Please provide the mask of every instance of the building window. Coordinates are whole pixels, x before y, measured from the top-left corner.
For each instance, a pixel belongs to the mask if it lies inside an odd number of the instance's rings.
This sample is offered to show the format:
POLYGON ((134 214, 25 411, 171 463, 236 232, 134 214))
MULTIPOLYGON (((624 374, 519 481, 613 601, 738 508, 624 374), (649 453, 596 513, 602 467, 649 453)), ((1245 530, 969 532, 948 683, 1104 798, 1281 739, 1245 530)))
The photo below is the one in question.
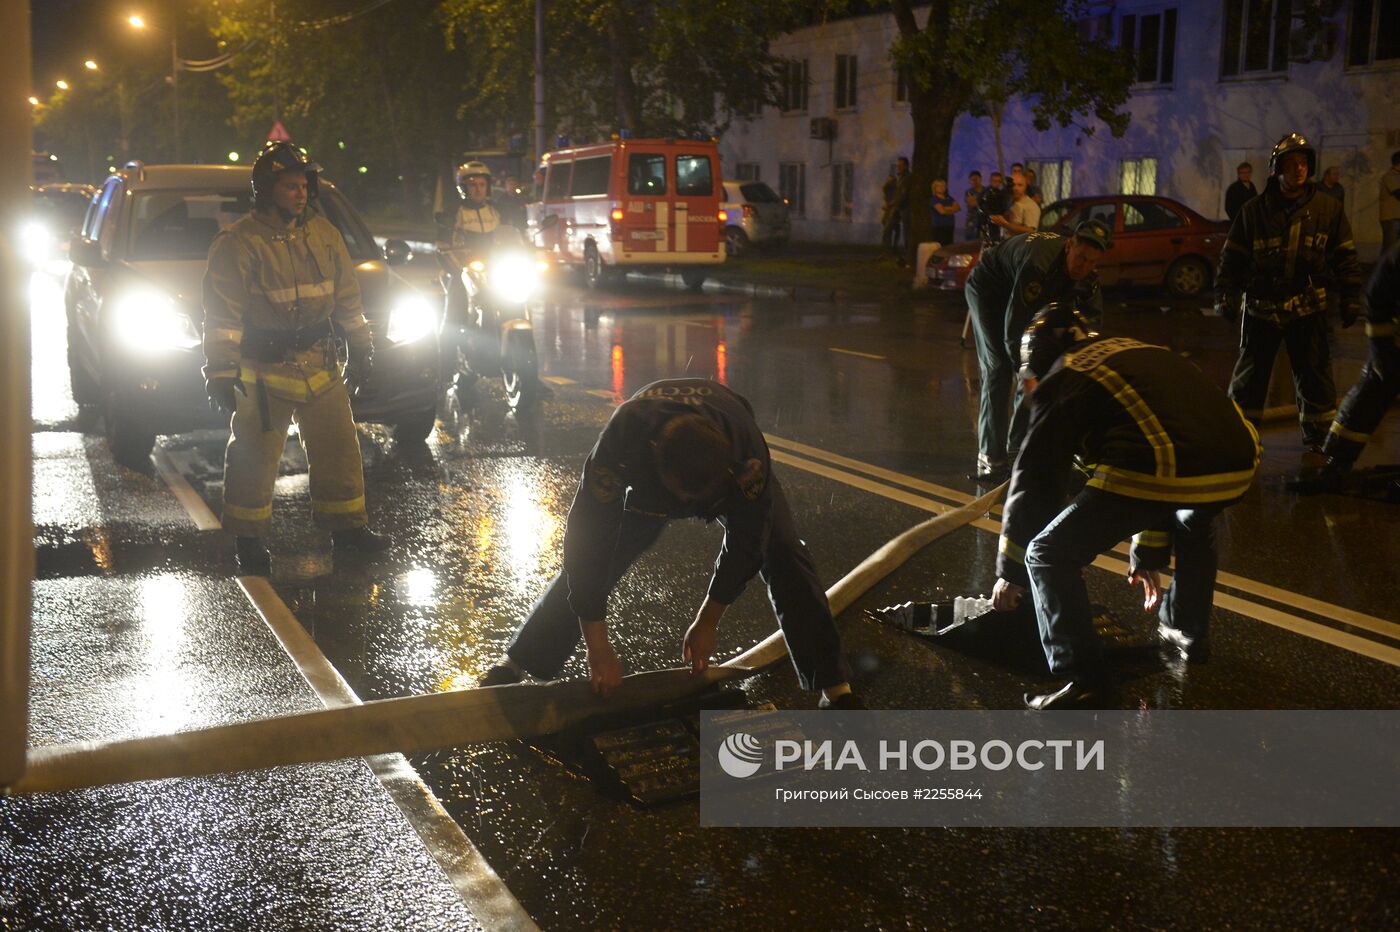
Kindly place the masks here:
POLYGON ((1093 12, 1077 21, 1077 31, 1082 41, 1087 44, 1097 42, 1111 42, 1113 15, 1112 11, 1104 12, 1100 9, 1093 12))
POLYGON ((1135 62, 1135 81, 1139 83, 1171 83, 1173 79, 1175 35, 1177 13, 1176 9, 1167 9, 1157 13, 1124 15, 1120 19, 1119 47, 1132 51, 1135 62))
POLYGON ((1380 62, 1400 60, 1400 0, 1354 0, 1349 27, 1347 66, 1362 66, 1380 62))
POLYGON ((1120 164, 1119 193, 1127 195, 1156 195, 1157 160, 1153 158, 1124 159, 1120 164))
POLYGON ((806 59, 787 61, 783 69, 780 103, 780 109, 784 112, 806 112, 808 104, 808 63, 806 59))
POLYGON ((898 66, 895 70, 895 93, 894 102, 899 103, 910 103, 912 81, 909 69, 898 66))
POLYGON ((1057 159, 1055 160, 1027 160, 1026 167, 1036 173, 1036 187, 1040 190, 1042 204, 1047 205, 1071 197, 1071 159, 1057 159))
POLYGON ((857 104, 857 59, 855 55, 838 55, 836 57, 835 106, 838 110, 853 109, 857 104))
POLYGON ((831 191, 831 218, 835 220, 850 220, 853 212, 853 196, 854 164, 849 162, 832 164, 831 191))
POLYGON ((1224 14, 1221 65, 1222 77, 1286 71, 1289 34, 1291 26, 1291 0, 1224 0, 1224 14))
POLYGON ((760 181, 760 167, 759 163, 753 162, 738 162, 735 166, 735 180, 742 181, 760 181))
POLYGON ((779 164, 779 194, 789 204, 790 212, 793 216, 801 217, 805 215, 805 163, 797 162, 784 162, 779 164))

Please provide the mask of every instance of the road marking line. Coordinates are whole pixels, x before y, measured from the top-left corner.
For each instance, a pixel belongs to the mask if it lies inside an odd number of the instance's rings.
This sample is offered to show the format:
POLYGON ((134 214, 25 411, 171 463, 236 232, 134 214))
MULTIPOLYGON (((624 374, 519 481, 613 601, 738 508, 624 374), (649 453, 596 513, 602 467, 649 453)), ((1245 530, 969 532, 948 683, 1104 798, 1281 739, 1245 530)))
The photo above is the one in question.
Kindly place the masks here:
MULTIPOLYGON (((402 812, 475 918, 486 928, 538 929, 513 894, 401 753, 368 756, 363 758, 402 812)), ((238 577, 238 584, 325 708, 361 704, 360 699, 264 577, 238 577)))
MULTIPOLYGON (((1259 605, 1216 589, 1215 605, 1245 616, 1395 666, 1400 666, 1400 649, 1386 645, 1266 606, 1259 605)), ((947 504, 880 482, 790 454, 779 449, 770 452, 774 460, 893 500, 935 512, 952 510, 947 504)), ((1103 570, 1126 576, 1129 564, 1122 559, 1101 555, 1092 564, 1103 570)), ((1000 523, 984 518, 971 522, 971 526, 993 534, 1000 534, 1000 523)), ((1279 592, 1283 597, 1276 600, 1285 603, 1301 596, 1255 583, 1260 588, 1279 592)), ((1395 626, 1381 619, 1359 616, 1384 628, 1378 630, 1383 634, 1395 626)), ((1316 612, 1321 616, 1344 623, 1352 623, 1338 617, 1334 610, 1316 612)), ((1309 600, 1324 608, 1331 608, 1324 603, 1309 600)))
POLYGON ((564 386, 577 384, 575 380, 560 376, 543 376, 540 380, 556 385, 564 386))
POLYGON ((586 394, 610 401, 614 401, 616 396, 613 392, 601 389, 586 389, 586 394))
POLYGON ((885 360, 887 357, 883 355, 872 354, 843 348, 837 347, 828 347, 831 352, 847 355, 875 360, 885 360))
MULTIPOLYGON (((1393 638, 1400 638, 1400 624, 1329 603, 1232 573, 1219 572, 1216 583, 1253 596, 1281 603, 1355 627, 1393 638)), ((765 438, 772 446, 788 448, 803 455, 838 465, 855 472, 862 473, 925 492, 960 505, 973 500, 968 494, 930 482, 783 438, 765 434, 765 438)), ((1113 551, 1127 556, 1129 545, 1121 542, 1113 551)), ((999 533, 999 526, 982 528, 999 533)), ((1000 505, 992 513, 1000 514, 1000 505)))
POLYGON ((219 518, 215 516, 207 504, 192 487, 180 469, 166 450, 157 447, 153 456, 156 468, 161 477, 191 518, 199 530, 204 531, 218 530, 222 528, 219 518))

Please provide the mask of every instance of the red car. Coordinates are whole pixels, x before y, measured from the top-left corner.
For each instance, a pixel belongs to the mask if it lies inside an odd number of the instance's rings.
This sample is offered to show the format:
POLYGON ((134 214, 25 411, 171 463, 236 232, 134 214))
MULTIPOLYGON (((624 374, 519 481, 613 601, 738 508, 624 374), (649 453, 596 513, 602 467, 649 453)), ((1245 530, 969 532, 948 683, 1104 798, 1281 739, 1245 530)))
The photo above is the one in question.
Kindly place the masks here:
MULTIPOLYGON (((1121 285, 1163 285, 1176 296, 1192 297, 1209 288, 1229 227, 1228 222, 1209 220, 1175 200, 1157 196, 1107 195, 1060 200, 1043 208, 1040 230, 1068 234, 1079 222, 1097 218, 1113 225, 1114 244, 1097 267, 1101 282, 1105 287, 1121 285)), ((978 258, 982 244, 975 241, 942 246, 929 260, 929 280, 935 287, 960 290, 978 258)))

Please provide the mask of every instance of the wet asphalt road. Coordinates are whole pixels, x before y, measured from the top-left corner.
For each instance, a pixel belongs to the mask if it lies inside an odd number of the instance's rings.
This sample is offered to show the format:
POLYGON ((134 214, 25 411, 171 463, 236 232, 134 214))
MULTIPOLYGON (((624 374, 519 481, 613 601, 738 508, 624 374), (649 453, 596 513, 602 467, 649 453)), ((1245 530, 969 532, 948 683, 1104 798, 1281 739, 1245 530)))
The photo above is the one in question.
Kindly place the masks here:
MULTIPOLYGON (((800 443, 819 450, 777 467, 824 578, 829 583, 928 512, 892 499, 847 465, 838 479, 811 471, 829 453, 889 471, 879 483, 947 501, 974 489, 964 477, 974 457, 976 358, 956 345, 962 310, 945 295, 902 309, 687 294, 634 280, 606 296, 557 285, 536 321, 541 367, 556 393, 537 413, 409 448, 371 427, 362 433, 371 520, 397 543, 382 563, 332 563, 325 537, 310 527, 305 478, 291 444, 274 511, 274 586, 351 686, 365 699, 467 687, 491 661, 558 565, 564 518, 582 460, 615 403, 655 378, 684 375, 716 377, 750 398, 777 452, 800 443)), ((694 800, 642 810, 600 779, 578 740, 447 749, 412 762, 537 922, 545 928, 1175 926, 1385 927, 1397 924, 1400 836, 1389 830, 701 830, 694 800)), ((1395 708, 1400 702, 1400 671, 1384 662, 1257 620, 1273 611, 1394 649, 1400 629, 1326 616, 1331 605, 1396 623, 1397 507, 1331 496, 1298 500, 1280 488, 1300 453, 1295 425, 1268 430, 1261 481, 1224 520, 1221 569, 1245 580, 1228 591, 1256 604, 1248 613, 1218 609, 1213 663, 1189 669, 1150 657, 1136 664, 1120 699, 1127 708, 1395 708)), ((995 534, 968 527, 930 547, 838 618, 863 693, 874 708, 1017 708, 1025 685, 1047 683, 1028 627, 997 641, 931 645, 870 622, 861 608, 991 590, 995 534)), ((214 534, 173 555, 169 543, 193 536, 172 502, 169 528, 122 533, 123 496, 161 500, 156 482, 133 493, 131 479, 93 476, 93 502, 68 503, 35 520, 44 536, 39 575, 59 580, 181 562, 231 564, 231 545, 214 534), (98 544, 64 529, 90 526, 95 507, 110 535, 98 544)), ((675 523, 612 598, 613 637, 629 671, 678 665, 681 636, 703 594, 720 536, 714 527, 675 523)), ((1161 305, 1153 295, 1130 294, 1110 307, 1106 327, 1186 352, 1223 383, 1233 360, 1231 332, 1192 301, 1161 305)), ((222 437, 212 433, 162 439, 217 513, 222 437)), ((718 653, 728 656, 768 634, 774 622, 757 583, 725 616, 718 653)), ((61 387, 36 383, 63 376, 60 355, 36 376, 35 418, 47 443, 79 443, 61 387)), ((1091 595, 1123 624, 1147 631, 1130 589, 1106 571, 1090 570, 1091 595)), ((785 666, 746 683, 747 699, 803 709, 813 704, 785 666)), ((1338 384, 1350 385, 1364 350, 1359 333, 1339 338, 1338 384)), ((1400 462, 1400 433, 1392 416, 1366 459, 1400 462)))

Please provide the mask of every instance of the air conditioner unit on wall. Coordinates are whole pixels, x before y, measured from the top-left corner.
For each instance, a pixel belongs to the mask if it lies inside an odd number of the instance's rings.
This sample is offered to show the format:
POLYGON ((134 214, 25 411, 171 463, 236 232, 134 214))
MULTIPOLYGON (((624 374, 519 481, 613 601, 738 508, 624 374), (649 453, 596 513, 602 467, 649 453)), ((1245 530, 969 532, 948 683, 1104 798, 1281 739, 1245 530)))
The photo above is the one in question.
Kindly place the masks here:
POLYGON ((828 117, 818 117, 810 119, 810 128, 809 135, 811 139, 828 140, 835 139, 837 126, 836 120, 828 117))

